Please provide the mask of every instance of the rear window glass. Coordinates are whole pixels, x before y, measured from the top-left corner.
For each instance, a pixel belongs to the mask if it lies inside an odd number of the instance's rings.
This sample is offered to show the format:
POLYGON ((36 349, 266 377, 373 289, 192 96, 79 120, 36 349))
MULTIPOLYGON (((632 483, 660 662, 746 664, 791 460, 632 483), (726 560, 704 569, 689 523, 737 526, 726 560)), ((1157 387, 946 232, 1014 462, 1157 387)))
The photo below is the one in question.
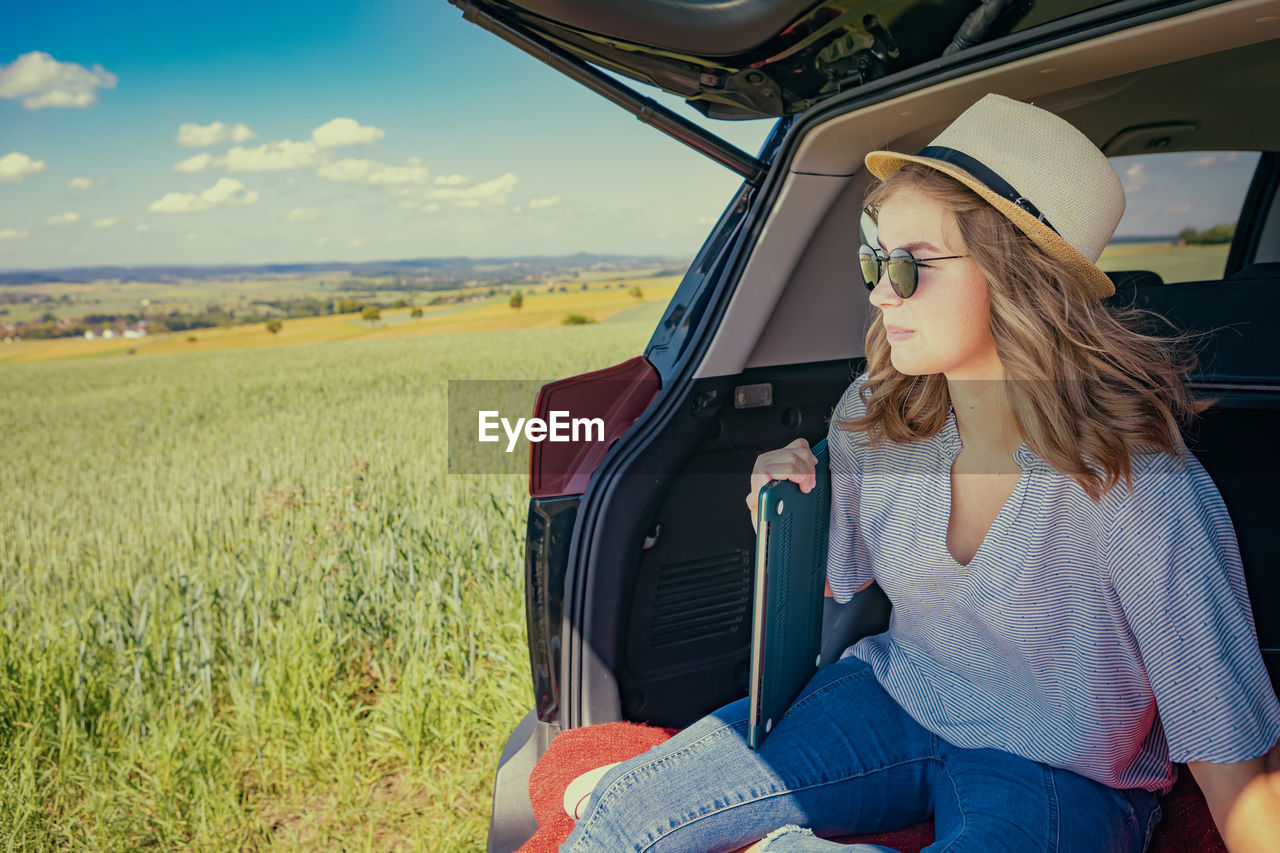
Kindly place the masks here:
POLYGON ((1147 154, 1112 158, 1111 162, 1125 185, 1126 209, 1115 236, 1099 258, 1099 266, 1106 271, 1145 270, 1159 274, 1166 283, 1222 279, 1234 229, 1260 156, 1257 152, 1220 151, 1147 154))

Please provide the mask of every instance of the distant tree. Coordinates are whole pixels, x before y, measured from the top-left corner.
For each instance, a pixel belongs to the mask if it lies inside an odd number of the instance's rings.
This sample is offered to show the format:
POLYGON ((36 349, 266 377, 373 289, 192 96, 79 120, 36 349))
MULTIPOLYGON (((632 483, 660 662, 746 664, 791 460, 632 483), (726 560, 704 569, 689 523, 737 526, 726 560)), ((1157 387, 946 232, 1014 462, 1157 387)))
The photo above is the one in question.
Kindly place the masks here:
POLYGON ((1223 244, 1232 242, 1234 236, 1235 226, 1234 222, 1216 225, 1202 231, 1197 231, 1192 228, 1184 228, 1178 235, 1179 241, 1188 245, 1198 245, 1223 244))
POLYGON ((273 335, 278 333, 281 329, 283 324, 281 320, 277 319, 271 319, 266 324, 266 330, 273 335))
POLYGON ((340 314, 355 313, 361 311, 364 306, 360 301, 348 298, 342 298, 336 301, 336 312, 340 314))
POLYGON ((361 315, 362 320, 372 322, 380 320, 380 310, 377 306, 367 305, 362 308, 361 315))
POLYGON ((575 313, 572 313, 565 316, 562 320, 562 325, 580 325, 597 323, 599 321, 596 318, 575 313))
POLYGON ((393 302, 392 308, 399 309, 405 308, 410 306, 407 300, 403 298, 399 298, 393 302))
POLYGON ((418 306, 414 306, 409 313, 412 318, 421 318, 424 313, 422 307, 418 306))
POLYGON ((584 282, 581 286, 581 290, 584 291, 588 290, 588 284, 584 282))
POLYGON ((193 335, 189 335, 185 338, 188 343, 196 343, 198 340, 197 336, 193 335))
POLYGON ((634 298, 639 300, 643 299, 643 291, 639 286, 635 286, 630 289, 629 294, 634 298))
POLYGON ((523 296, 520 291, 516 291, 510 298, 508 302, 509 306, 517 311, 523 307, 523 296))

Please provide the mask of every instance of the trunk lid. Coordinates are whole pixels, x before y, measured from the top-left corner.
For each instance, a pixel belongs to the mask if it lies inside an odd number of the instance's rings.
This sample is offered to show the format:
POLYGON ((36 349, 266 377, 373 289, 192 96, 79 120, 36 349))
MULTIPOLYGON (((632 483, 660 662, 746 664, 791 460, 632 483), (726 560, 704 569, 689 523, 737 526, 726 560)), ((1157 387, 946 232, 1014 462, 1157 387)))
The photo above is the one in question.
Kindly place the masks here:
POLYGON ((1093 0, 763 0, 451 0, 457 5, 497 20, 579 60, 679 96, 707 117, 723 119, 773 118, 803 112, 823 100, 885 76, 919 66, 973 45, 1106 4, 1093 0))

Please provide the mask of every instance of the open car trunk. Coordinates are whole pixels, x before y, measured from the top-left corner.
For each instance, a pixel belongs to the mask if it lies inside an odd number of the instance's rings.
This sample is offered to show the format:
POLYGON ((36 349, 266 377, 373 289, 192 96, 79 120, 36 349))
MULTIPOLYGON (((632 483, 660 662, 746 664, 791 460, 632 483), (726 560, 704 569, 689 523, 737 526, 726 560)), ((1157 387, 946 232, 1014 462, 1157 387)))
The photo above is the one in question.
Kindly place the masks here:
MULTIPOLYGON (((862 202, 869 180, 861 159, 872 148, 918 151, 958 113, 989 91, 1031 101, 1068 119, 1112 156, 1154 150, 1280 150, 1280 116, 1259 116, 1255 105, 1280 96, 1280 58, 1273 21, 1280 10, 1277 0, 1238 0, 1226 3, 1116 3, 1069 14, 1065 5, 1039 4, 1003 21, 1005 35, 950 55, 936 37, 930 58, 862 80, 848 75, 837 91, 786 89, 781 112, 810 108, 780 127, 760 157, 764 178, 743 186, 690 269, 644 354, 661 384, 653 400, 595 470, 584 493, 535 496, 529 517, 543 519, 542 550, 529 558, 530 577, 555 600, 530 608, 530 630, 539 623, 549 697, 511 739, 494 801, 521 796, 528 767, 557 730, 622 719, 680 727, 745 693, 754 540, 744 500, 754 457, 803 436, 813 442, 825 436, 832 406, 863 365, 862 341, 872 314, 856 270, 862 202)), ((1267 153, 1261 162, 1222 278, 1167 285, 1143 275, 1122 277, 1115 301, 1159 310, 1182 328, 1208 332, 1199 391, 1218 400, 1188 441, 1223 494, 1239 536, 1263 654, 1274 683, 1280 683, 1280 541, 1274 496, 1280 488, 1280 454, 1252 452, 1280 431, 1280 351, 1273 343, 1279 329, 1280 159, 1267 153)), ((588 30, 587 3, 487 3, 484 8, 536 31, 554 46, 640 80, 684 69, 686 83, 709 69, 741 70, 781 52, 741 50, 734 57, 689 51, 701 37, 696 26, 675 41, 641 47, 643 31, 623 21, 588 30), (631 57, 625 67, 609 65, 609 44, 631 57), (663 70, 641 68, 651 55, 663 70)), ((884 627, 888 603, 874 586, 832 619, 825 655, 859 633, 884 627)), ((951 34, 950 3, 868 6, 897 40, 933 12, 951 34)), ((710 115, 736 102, 712 77, 679 91, 710 115)), ((829 6, 769 2, 740 9, 806 15, 829 6)), ((756 36, 713 43, 737 49, 756 36)), ((495 834, 490 849, 511 849, 495 834)))

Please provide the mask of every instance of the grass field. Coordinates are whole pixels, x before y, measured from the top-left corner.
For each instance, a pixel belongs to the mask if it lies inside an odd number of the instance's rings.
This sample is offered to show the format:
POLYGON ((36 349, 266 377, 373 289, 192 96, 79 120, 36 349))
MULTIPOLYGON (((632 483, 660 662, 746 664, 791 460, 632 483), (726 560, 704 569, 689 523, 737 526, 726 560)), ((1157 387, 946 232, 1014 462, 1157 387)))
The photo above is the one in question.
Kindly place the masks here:
POLYGON ((317 332, 307 345, 304 322, 288 322, 279 340, 239 339, 236 330, 177 353, 149 347, 145 357, 68 359, 0 366, 0 466, 6 488, 0 511, 0 835, 6 850, 482 850, 492 774, 505 734, 531 705, 522 602, 522 541, 527 492, 522 476, 449 476, 445 473, 445 379, 562 376, 611 364, 641 352, 663 305, 638 305, 620 289, 621 302, 593 306, 619 321, 560 328, 566 304, 539 294, 518 314, 503 304, 455 314, 433 334, 400 334, 404 324, 363 331, 345 318, 320 318, 355 333, 317 332), (445 334, 484 313, 523 328, 445 334))
POLYGON ((1177 246, 1167 243, 1142 243, 1122 244, 1107 246, 1097 264, 1105 271, 1142 270, 1157 272, 1166 283, 1209 280, 1223 277, 1229 245, 1207 245, 1177 246))

